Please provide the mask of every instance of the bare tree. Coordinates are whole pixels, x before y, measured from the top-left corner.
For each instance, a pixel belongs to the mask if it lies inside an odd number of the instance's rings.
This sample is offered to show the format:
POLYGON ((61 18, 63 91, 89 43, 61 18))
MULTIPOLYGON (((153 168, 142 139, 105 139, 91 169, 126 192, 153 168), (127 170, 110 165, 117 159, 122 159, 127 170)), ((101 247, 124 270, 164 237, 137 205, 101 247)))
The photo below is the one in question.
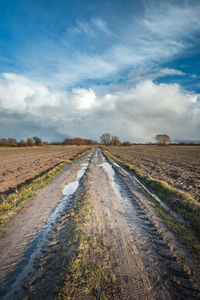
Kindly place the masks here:
POLYGON ((19 147, 26 147, 27 145, 26 141, 24 141, 23 139, 19 141, 18 144, 19 147))
POLYGON ((27 145, 29 146, 33 146, 33 142, 32 138, 27 138, 27 145))
POLYGON ((120 138, 116 136, 112 136, 111 144, 115 146, 117 146, 121 144, 121 143, 119 139, 120 138))
POLYGON ((17 144, 17 140, 14 138, 8 138, 8 141, 7 139, 8 143, 13 144, 17 144))
POLYGON ((34 141, 36 146, 41 146, 42 145, 42 141, 39 137, 35 136, 33 138, 34 141))
POLYGON ((101 143, 105 145, 109 145, 111 141, 111 135, 109 133, 105 133, 100 136, 101 143))
POLYGON ((171 142, 171 141, 170 137, 166 134, 157 134, 155 137, 156 142, 161 146, 168 146, 171 142))
POLYGON ((130 146, 132 144, 128 141, 126 141, 120 144, 123 146, 130 146))

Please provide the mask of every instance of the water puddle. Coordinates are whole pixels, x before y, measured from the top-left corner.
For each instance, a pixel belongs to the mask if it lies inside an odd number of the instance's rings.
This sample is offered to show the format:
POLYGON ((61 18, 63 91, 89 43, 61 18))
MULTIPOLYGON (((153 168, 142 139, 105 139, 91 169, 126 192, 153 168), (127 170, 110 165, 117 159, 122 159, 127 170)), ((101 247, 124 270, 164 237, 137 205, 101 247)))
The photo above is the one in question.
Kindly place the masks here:
POLYGON ((0 295, 1 299, 12 299, 12 295, 14 291, 18 289, 18 287, 22 286, 24 282, 28 276, 34 269, 34 265, 37 260, 42 254, 42 250, 45 244, 48 243, 50 238, 51 238, 51 234, 56 227, 68 208, 69 202, 71 198, 78 188, 80 183, 81 178, 83 177, 87 169, 91 159, 93 152, 88 155, 88 158, 85 163, 82 164, 80 169, 77 173, 76 180, 70 183, 63 188, 62 194, 63 196, 54 209, 53 209, 41 231, 37 234, 36 238, 30 243, 23 256, 23 259, 17 265, 14 271, 10 272, 6 278, 4 279, 4 283, 0 290, 0 295))
POLYGON ((151 197, 155 200, 165 209, 170 212, 170 213, 174 218, 180 222, 185 224, 186 223, 184 219, 170 208, 169 207, 169 206, 159 199, 159 197, 150 191, 149 190, 137 177, 132 174, 129 173, 125 170, 118 164, 115 162, 112 163, 117 167, 124 173, 127 175, 132 177, 151 197))
POLYGON ((77 172, 77 176, 75 181, 70 183, 63 188, 62 194, 64 199, 67 198, 67 199, 76 192, 77 189, 79 185, 81 179, 85 173, 87 168, 88 168, 89 163, 93 152, 91 152, 88 157, 87 161, 83 164, 81 165, 81 169, 77 172))
POLYGON ((114 190, 117 195, 117 196, 121 198, 121 194, 118 186, 115 181, 115 171, 113 169, 112 165, 106 161, 105 157, 104 156, 103 154, 102 157, 104 162, 98 166, 102 166, 108 175, 112 185, 113 190, 114 190))

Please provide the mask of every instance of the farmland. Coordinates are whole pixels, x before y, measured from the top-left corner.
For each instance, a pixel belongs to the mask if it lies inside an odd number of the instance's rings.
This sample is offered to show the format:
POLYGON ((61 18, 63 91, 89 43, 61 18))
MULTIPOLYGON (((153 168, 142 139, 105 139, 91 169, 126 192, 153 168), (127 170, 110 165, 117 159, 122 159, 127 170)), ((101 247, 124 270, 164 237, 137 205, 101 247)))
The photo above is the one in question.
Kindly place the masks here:
MULTIPOLYGON (((150 199, 132 175, 132 171, 114 162, 108 153, 97 148, 74 159, 72 163, 65 165, 60 172, 49 181, 50 174, 46 173, 21 189, 22 198, 27 196, 27 192, 45 181, 47 183, 32 199, 16 217, 11 219, 4 238, 0 240, 0 297, 6 299, 134 299, 151 299, 199 299, 200 289, 199 275, 200 245, 198 236, 199 228, 198 218, 195 219, 195 207, 186 205, 188 217, 185 224, 178 221, 156 201, 150 199), (190 221, 194 223, 195 229, 190 221)), ((116 148, 112 151, 122 149, 122 153, 126 152, 126 147, 116 148)), ((8 205, 11 199, 8 195, 8 205)), ((19 196, 17 192, 14 199, 19 196)))
POLYGON ((139 170, 146 175, 150 176, 153 178, 167 182, 171 186, 178 189, 189 193, 195 197, 199 202, 200 200, 200 146, 180 146, 160 147, 152 145, 134 145, 129 147, 116 147, 112 146, 106 147, 106 151, 107 150, 125 162, 132 165, 134 168, 139 170))
POLYGON ((62 162, 67 162, 71 158, 82 152, 86 151, 90 147, 86 146, 46 146, 42 147, 8 148, 0 148, 0 194, 14 189, 28 180, 32 179, 37 176, 58 164, 62 162))

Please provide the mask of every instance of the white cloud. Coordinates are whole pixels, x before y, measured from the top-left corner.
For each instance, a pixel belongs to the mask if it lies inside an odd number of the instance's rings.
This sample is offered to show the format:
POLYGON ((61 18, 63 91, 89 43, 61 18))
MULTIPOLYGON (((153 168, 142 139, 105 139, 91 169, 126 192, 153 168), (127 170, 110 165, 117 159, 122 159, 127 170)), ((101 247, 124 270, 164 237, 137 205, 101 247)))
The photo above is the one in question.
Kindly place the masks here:
POLYGON ((71 35, 79 35, 84 34, 88 36, 89 37, 94 38, 99 35, 97 34, 103 33, 108 35, 112 34, 111 33, 105 21, 106 20, 104 20, 100 18, 93 18, 88 21, 89 22, 78 20, 77 19, 76 26, 70 27, 67 30, 67 32, 71 35))
POLYGON ((43 133, 43 138, 47 137, 54 140, 58 137, 71 136, 79 136, 97 139, 104 132, 108 131, 119 136, 122 139, 127 139, 137 141, 148 141, 152 139, 156 133, 167 133, 173 138, 184 138, 199 139, 200 125, 200 104, 198 99, 199 95, 181 89, 178 84, 155 84, 151 80, 141 81, 134 87, 127 89, 126 86, 116 84, 114 88, 104 86, 104 93, 100 98, 93 89, 74 89, 70 92, 53 90, 29 79, 15 74, 4 74, 4 76, 0 81, 0 111, 4 118, 4 126, 1 125, 1 135, 6 136, 8 132, 13 136, 17 136, 21 129, 22 124, 26 124, 25 129, 23 126, 23 131, 26 136, 31 136, 37 126, 43 133), (12 114, 12 131, 11 131, 9 117, 12 114))
POLYGON ((170 40, 174 40, 180 41, 180 38, 187 37, 188 32, 193 32, 199 30, 199 12, 200 6, 198 2, 192 5, 187 2, 184 2, 180 5, 167 3, 168 2, 164 2, 156 7, 146 6, 146 11, 144 20, 142 21, 150 33, 154 34, 156 37, 165 39, 170 40))
POLYGON ((74 89, 72 92, 74 100, 76 104, 77 109, 84 110, 88 110, 96 106, 96 96, 93 90, 91 89, 88 90, 84 89, 74 89))
POLYGON ((111 33, 111 32, 108 27, 106 22, 104 22, 106 21, 100 18, 94 18, 93 17, 92 22, 98 29, 104 33, 108 34, 109 36, 111 33))
POLYGON ((183 72, 182 71, 171 68, 164 68, 160 70, 159 71, 156 75, 158 77, 172 76, 176 75, 174 76, 183 76, 187 74, 183 72))
POLYGON ((38 109, 43 106, 53 107, 59 105, 60 92, 58 91, 52 92, 46 87, 23 76, 21 76, 11 73, 5 73, 2 75, 2 79, 0 79, 0 104, 2 108, 9 109, 13 111, 28 112, 33 113, 33 114, 38 112, 34 111, 38 109))

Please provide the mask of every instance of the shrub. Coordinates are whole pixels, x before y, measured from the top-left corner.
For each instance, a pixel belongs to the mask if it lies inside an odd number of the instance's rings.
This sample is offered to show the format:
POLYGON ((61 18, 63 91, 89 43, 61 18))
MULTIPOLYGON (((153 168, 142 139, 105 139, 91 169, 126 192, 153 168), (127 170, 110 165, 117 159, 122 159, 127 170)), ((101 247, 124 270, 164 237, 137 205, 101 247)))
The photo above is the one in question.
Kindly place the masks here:
POLYGON ((31 138, 27 138, 27 145, 32 147, 33 145, 33 140, 31 138))
POLYGON ((42 145, 42 141, 39 137, 35 136, 33 138, 34 141, 36 146, 41 146, 42 145))

